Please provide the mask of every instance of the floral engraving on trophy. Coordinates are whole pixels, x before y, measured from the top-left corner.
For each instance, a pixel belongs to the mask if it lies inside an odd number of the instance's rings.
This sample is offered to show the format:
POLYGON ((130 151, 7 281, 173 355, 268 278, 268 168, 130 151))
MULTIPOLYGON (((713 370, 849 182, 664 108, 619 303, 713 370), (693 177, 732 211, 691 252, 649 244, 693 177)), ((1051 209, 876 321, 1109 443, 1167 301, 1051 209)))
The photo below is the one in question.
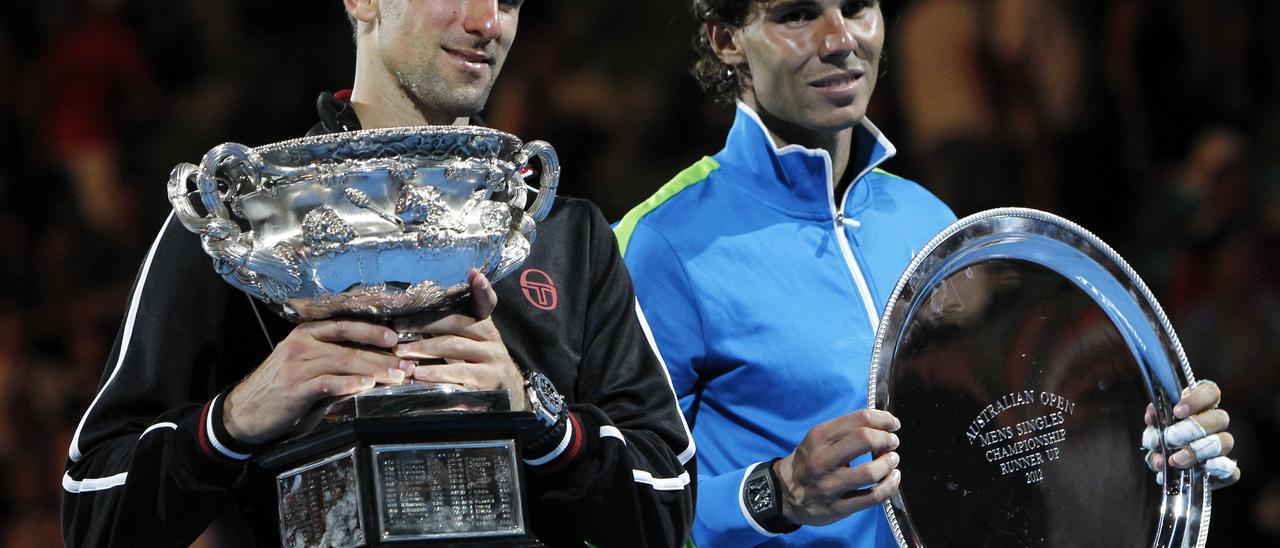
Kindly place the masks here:
POLYGON ((429 186, 404 185, 396 204, 396 214, 410 230, 437 221, 447 212, 448 207, 441 192, 437 189, 429 186))
POLYGON ((481 229, 483 233, 492 237, 502 236, 510 228, 511 222, 511 215, 510 206, 501 203, 491 202, 479 202, 476 206, 478 221, 481 229))
POLYGON ((1022 390, 1007 394, 983 408, 964 432, 970 446, 980 449, 986 462, 993 464, 1001 477, 1020 472, 1026 485, 1042 482, 1046 476, 1043 467, 1046 463, 1062 458, 1062 448, 1058 446, 1067 440, 1066 419, 1074 413, 1075 402, 1049 391, 1022 390), (1003 415, 1007 411, 1022 407, 1022 417, 1031 417, 1020 420, 1012 417, 1014 413, 1003 415))
POLYGON ((327 206, 322 206, 314 209, 306 214, 303 221, 303 240, 307 246, 311 248, 313 253, 323 253, 347 243, 354 239, 356 235, 355 229, 347 223, 331 208, 327 206))

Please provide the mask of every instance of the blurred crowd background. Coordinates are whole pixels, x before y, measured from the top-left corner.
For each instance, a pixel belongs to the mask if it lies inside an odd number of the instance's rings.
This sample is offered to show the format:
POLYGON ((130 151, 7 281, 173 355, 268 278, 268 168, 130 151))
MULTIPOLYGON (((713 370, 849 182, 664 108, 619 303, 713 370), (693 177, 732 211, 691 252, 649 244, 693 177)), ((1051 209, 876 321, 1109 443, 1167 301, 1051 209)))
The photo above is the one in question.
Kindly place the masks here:
MULTIPOLYGON (((1030 206, 1066 216, 1093 230, 1131 261, 1168 310, 1198 374, 1223 385, 1245 481, 1215 495, 1210 543, 1221 547, 1280 543, 1280 478, 1276 465, 1280 411, 1280 108, 1280 3, 1270 0, 884 0, 888 29, 887 62, 871 110, 872 119, 900 148, 886 169, 925 184, 962 215, 995 206, 1030 206)), ((168 210, 164 188, 170 169, 179 162, 196 162, 208 148, 228 140, 253 145, 299 136, 316 121, 314 102, 319 91, 349 88, 354 55, 349 29, 338 1, 65 0, 0 4, 0 65, 5 101, 0 110, 0 470, 0 546, 52 546, 60 543, 57 511, 62 470, 73 431, 95 392, 138 265, 168 210)), ((529 0, 522 9, 520 34, 485 115, 491 126, 555 145, 563 166, 562 193, 590 198, 614 221, 681 169, 719 148, 733 111, 707 101, 688 74, 694 25, 687 1, 600 2, 529 0)))

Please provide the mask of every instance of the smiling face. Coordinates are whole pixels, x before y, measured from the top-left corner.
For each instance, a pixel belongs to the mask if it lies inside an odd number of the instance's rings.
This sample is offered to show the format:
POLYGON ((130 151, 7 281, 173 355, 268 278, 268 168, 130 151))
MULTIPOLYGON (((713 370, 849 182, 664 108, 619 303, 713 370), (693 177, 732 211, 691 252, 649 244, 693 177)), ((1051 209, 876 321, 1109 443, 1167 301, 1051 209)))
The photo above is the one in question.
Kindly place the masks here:
POLYGON ((377 20, 376 51, 383 67, 400 89, 428 119, 436 117, 467 117, 482 109, 515 37, 521 0, 380 0, 377 20))
POLYGON ((768 3, 752 2, 751 13, 740 28, 708 26, 711 45, 726 64, 747 68, 741 99, 762 115, 773 130, 785 133, 837 132, 850 128, 863 119, 875 85, 884 37, 883 17, 877 0, 776 0, 768 3))

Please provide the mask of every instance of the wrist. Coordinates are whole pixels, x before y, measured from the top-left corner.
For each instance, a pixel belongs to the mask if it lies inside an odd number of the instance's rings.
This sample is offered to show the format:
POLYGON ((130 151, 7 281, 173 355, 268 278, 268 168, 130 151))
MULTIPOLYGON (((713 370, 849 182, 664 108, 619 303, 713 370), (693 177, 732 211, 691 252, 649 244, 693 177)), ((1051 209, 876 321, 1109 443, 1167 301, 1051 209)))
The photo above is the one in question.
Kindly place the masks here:
POLYGON ((260 446, 257 444, 246 442, 234 435, 227 427, 228 392, 224 391, 206 404, 199 415, 198 430, 197 438, 202 451, 216 460, 223 462, 241 462, 249 459, 260 446))
POLYGON ((230 390, 226 391, 221 399, 221 412, 215 418, 220 419, 222 428, 228 436, 242 444, 255 446, 263 444, 267 440, 257 440, 236 418, 237 414, 237 386, 230 390))
POLYGON ((234 400, 229 392, 222 403, 223 410, 222 417, 223 426, 229 436, 235 439, 247 442, 248 437, 245 431, 241 429, 239 425, 234 418, 234 400))
POLYGON ((778 458, 771 461, 758 464, 748 471, 741 493, 742 502, 750 518, 763 530, 772 534, 785 534, 797 530, 800 526, 789 519, 784 511, 785 501, 785 483, 778 471, 778 465, 783 459, 778 458))
POLYGON ((790 522, 795 523, 794 500, 788 487, 791 483, 792 474, 792 470, 790 465, 792 461, 791 454, 784 458, 777 458, 769 462, 773 476, 776 480, 780 503, 780 510, 783 516, 790 522))
POLYGON ((508 390, 511 402, 511 410, 519 412, 524 411, 531 411, 530 401, 527 394, 527 389, 525 385, 526 380, 522 374, 517 373, 508 386, 508 390))

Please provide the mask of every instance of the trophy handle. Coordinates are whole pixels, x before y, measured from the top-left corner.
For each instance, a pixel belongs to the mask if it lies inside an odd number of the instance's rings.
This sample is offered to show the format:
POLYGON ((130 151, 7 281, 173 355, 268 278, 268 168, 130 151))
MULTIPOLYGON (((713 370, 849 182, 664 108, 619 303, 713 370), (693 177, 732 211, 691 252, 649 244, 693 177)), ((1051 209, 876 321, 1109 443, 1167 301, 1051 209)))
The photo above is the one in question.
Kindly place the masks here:
MULTIPOLYGON (((214 148, 207 153, 198 167, 189 163, 178 164, 172 171, 168 185, 168 198, 178 218, 189 230, 205 237, 220 240, 234 239, 241 234, 237 224, 232 220, 225 204, 225 198, 238 190, 234 186, 227 189, 225 194, 218 192, 218 182, 215 176, 218 166, 227 159, 234 158, 246 163, 250 161, 250 150, 242 144, 228 143, 214 148), (194 206, 189 188, 193 178, 205 214, 199 213, 194 206)), ((257 178, 256 170, 251 170, 257 178)))
POLYGON ((301 275, 295 265, 270 250, 256 250, 240 241, 241 231, 239 225, 232 220, 225 203, 240 190, 241 180, 229 183, 223 192, 219 191, 217 173, 227 159, 235 159, 244 165, 256 186, 261 171, 254 164, 252 152, 248 147, 235 143, 227 143, 214 148, 205 155, 199 167, 189 163, 178 164, 172 171, 168 185, 168 197, 177 217, 187 229, 201 236, 203 247, 215 261, 215 269, 233 285, 270 302, 281 302, 301 285, 301 275), (189 188, 193 178, 205 212, 202 216, 195 207, 189 188))
POLYGON ((523 146, 522 151, 526 156, 536 156, 541 159, 542 165, 537 197, 527 213, 536 221, 542 221, 550 211, 558 184, 560 173, 558 158, 552 146, 544 141, 531 141, 523 146))
MULTIPOLYGON (((227 197, 235 194, 238 190, 238 184, 229 184, 224 193, 219 192, 217 175, 224 162, 231 159, 239 160, 243 164, 250 164, 252 152, 247 146, 236 143, 226 143, 209 150, 202 160, 196 175, 196 183, 203 205, 210 215, 220 219, 230 221, 230 217, 225 204, 227 197)), ((257 169, 249 165, 249 172, 255 180, 259 177, 257 169)))

